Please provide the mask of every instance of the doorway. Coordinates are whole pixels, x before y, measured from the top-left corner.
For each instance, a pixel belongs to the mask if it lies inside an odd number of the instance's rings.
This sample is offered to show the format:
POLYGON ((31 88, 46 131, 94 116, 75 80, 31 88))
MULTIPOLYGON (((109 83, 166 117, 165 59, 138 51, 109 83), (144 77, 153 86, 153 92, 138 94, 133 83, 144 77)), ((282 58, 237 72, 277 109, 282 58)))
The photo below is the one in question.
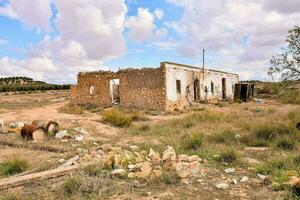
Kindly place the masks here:
POLYGON ((222 99, 226 99, 226 79, 224 78, 222 78, 222 99))
POLYGON ((119 92, 120 80, 118 79, 114 79, 110 80, 110 93, 112 100, 111 104, 114 105, 116 105, 120 103, 120 96, 119 92))
POLYGON ((200 82, 197 78, 194 82, 194 100, 195 102, 199 102, 200 98, 200 82))

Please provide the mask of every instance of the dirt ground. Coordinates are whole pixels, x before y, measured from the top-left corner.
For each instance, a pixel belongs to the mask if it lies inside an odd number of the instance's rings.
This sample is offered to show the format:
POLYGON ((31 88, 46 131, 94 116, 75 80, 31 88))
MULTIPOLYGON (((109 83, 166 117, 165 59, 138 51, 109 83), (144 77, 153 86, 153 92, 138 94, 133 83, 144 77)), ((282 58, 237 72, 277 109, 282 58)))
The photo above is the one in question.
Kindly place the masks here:
MULTIPOLYGON (((18 133, 0 134, 0 141, 10 142, 16 144, 22 144, 29 147, 36 146, 43 146, 56 148, 64 151, 64 153, 58 152, 50 152, 46 150, 35 150, 24 147, 18 148, 0 144, 0 163, 14 156, 20 156, 27 159, 33 171, 41 171, 44 169, 54 168, 62 163, 58 161, 62 159, 67 159, 86 149, 93 148, 98 145, 107 143, 115 146, 142 145, 148 144, 155 145, 162 145, 161 138, 151 135, 128 134, 127 130, 114 127, 101 121, 101 115, 98 113, 93 113, 86 111, 81 115, 65 114, 57 110, 69 102, 69 92, 48 92, 46 93, 10 95, 0 95, 0 119, 3 119, 6 125, 13 122, 22 121, 30 122, 34 120, 47 120, 52 119, 59 122, 61 129, 68 129, 76 127, 81 127, 88 131, 90 135, 84 138, 83 142, 78 142, 74 141, 64 142, 52 139, 43 143, 39 143, 28 141, 23 141, 18 133)), ((236 172, 233 174, 226 174, 223 172, 224 166, 220 167, 209 163, 204 163, 205 176, 201 177, 201 181, 190 184, 178 184, 165 187, 133 188, 123 191, 123 194, 116 193, 108 199, 283 199, 283 192, 273 190, 268 186, 264 186, 253 171, 253 167, 246 167, 236 166, 236 172), (249 177, 249 181, 243 183, 231 184, 229 188, 225 190, 220 190, 215 187, 216 184, 227 180, 235 179, 239 180, 243 176, 249 177)), ((267 100, 262 104, 258 104, 254 102, 239 104, 226 104, 225 106, 215 105, 199 105, 200 108, 209 109, 219 113, 228 114, 246 112, 259 112, 262 110, 275 111, 285 116, 291 110, 300 112, 300 107, 295 105, 283 105, 274 101, 267 100)), ((42 193, 51 191, 55 186, 59 186, 68 177, 61 177, 56 179, 35 183, 12 189, 8 191, 0 191, 0 197, 10 192, 21 191, 30 198, 37 199, 60 199, 60 197, 43 196, 42 193)), ((159 113, 156 115, 149 115, 149 120, 146 122, 134 122, 134 127, 141 126, 147 124, 152 126, 175 119, 180 119, 189 115, 191 111, 168 113, 159 113)), ((115 180, 120 184, 131 184, 124 180, 115 180)), ((253 153, 241 152, 250 156, 253 153)))

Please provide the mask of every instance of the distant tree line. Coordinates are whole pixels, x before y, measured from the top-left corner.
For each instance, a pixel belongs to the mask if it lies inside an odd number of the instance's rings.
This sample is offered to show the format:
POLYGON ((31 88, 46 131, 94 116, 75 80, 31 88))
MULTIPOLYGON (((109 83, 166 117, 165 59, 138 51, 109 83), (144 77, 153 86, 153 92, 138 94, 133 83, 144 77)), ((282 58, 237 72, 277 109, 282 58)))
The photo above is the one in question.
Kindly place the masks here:
POLYGON ((0 78, 0 92, 22 92, 37 91, 56 90, 66 90, 70 89, 70 85, 66 84, 61 85, 55 84, 48 84, 45 82, 39 81, 35 81, 31 78, 25 77, 9 77, 5 78, 0 78))

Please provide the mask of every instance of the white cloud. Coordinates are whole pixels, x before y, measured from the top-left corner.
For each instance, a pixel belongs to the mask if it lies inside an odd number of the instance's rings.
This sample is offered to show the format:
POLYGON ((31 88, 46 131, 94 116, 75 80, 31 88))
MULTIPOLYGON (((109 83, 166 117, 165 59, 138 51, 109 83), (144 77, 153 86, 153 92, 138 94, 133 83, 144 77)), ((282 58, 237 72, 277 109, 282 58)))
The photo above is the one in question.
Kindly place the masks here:
POLYGON ((300 1, 296 0, 285 2, 278 0, 255 0, 251 1, 243 0, 217 0, 213 1, 205 0, 166 0, 184 8, 184 13, 182 19, 178 22, 167 23, 168 27, 172 27, 180 33, 183 37, 183 41, 179 48, 179 52, 183 55, 189 57, 201 57, 203 47, 216 56, 214 59, 224 66, 235 66, 233 70, 238 72, 243 70, 242 67, 247 68, 246 72, 250 70, 247 66, 251 66, 255 73, 252 78, 257 77, 264 73, 269 64, 269 60, 273 54, 279 51, 281 47, 285 44, 285 38, 289 29, 295 25, 299 25, 300 19, 300 11, 295 11, 295 7, 299 8, 300 1))
POLYGON ((29 26, 43 30, 49 30, 50 26, 49 25, 49 20, 52 14, 50 4, 51 0, 10 0, 9 4, 8 4, 4 7, 0 7, 0 15, 3 15, 9 17, 13 19, 17 19, 21 21, 25 24, 29 26))
POLYGON ((3 44, 7 44, 9 42, 7 40, 3 39, 0 38, 0 45, 3 44))
POLYGON ((138 12, 137 16, 129 16, 126 21, 126 26, 129 30, 129 37, 134 41, 139 43, 151 40, 157 40, 162 37, 166 35, 168 33, 167 29, 163 28, 158 28, 155 24, 155 20, 156 18, 160 20, 163 16, 163 11, 159 9, 156 9, 153 13, 149 11, 149 9, 140 7, 137 11, 139 11, 138 12))
POLYGON ((162 19, 164 15, 164 11, 161 9, 155 9, 154 13, 157 18, 157 19, 161 20, 162 19))
POLYGON ((49 18, 52 14, 50 9, 50 14, 44 12, 46 7, 42 8, 36 4, 46 4, 52 2, 56 8, 57 12, 56 17, 53 22, 59 36, 54 36, 47 35, 37 44, 30 47, 26 52, 27 58, 23 60, 18 60, 7 58, 1 58, 0 66, 1 70, 0 75, 6 74, 17 75, 22 73, 28 75, 30 71, 32 76, 43 78, 50 81, 68 81, 72 78, 74 80, 78 71, 108 69, 101 66, 106 60, 120 56, 126 51, 126 42, 123 36, 124 25, 127 8, 123 0, 112 0, 108 1, 90 0, 74 0, 71 2, 63 0, 20 0, 27 2, 17 6, 16 0, 12 0, 5 8, 11 7, 14 12, 16 12, 18 20, 36 27, 45 29, 49 24, 49 18), (39 8, 43 13, 45 18, 33 20, 32 16, 38 17, 41 13, 35 9, 39 8), (65 74, 66 78, 62 78, 65 74))
POLYGON ((166 41, 154 42, 153 45, 160 49, 165 50, 172 50, 176 49, 179 45, 179 42, 172 40, 168 40, 166 41))

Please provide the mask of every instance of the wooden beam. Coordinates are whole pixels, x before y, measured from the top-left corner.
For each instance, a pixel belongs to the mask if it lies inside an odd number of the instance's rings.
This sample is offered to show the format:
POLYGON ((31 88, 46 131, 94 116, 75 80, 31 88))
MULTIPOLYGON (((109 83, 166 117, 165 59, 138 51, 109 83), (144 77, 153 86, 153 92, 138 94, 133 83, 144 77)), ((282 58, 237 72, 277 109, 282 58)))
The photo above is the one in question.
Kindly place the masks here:
POLYGON ((3 190, 20 186, 33 181, 38 181, 50 179, 55 178, 69 174, 76 171, 80 169, 80 166, 78 165, 73 165, 71 166, 70 166, 62 168, 58 168, 41 172, 29 174, 21 176, 4 179, 0 180, 0 191, 3 190))

